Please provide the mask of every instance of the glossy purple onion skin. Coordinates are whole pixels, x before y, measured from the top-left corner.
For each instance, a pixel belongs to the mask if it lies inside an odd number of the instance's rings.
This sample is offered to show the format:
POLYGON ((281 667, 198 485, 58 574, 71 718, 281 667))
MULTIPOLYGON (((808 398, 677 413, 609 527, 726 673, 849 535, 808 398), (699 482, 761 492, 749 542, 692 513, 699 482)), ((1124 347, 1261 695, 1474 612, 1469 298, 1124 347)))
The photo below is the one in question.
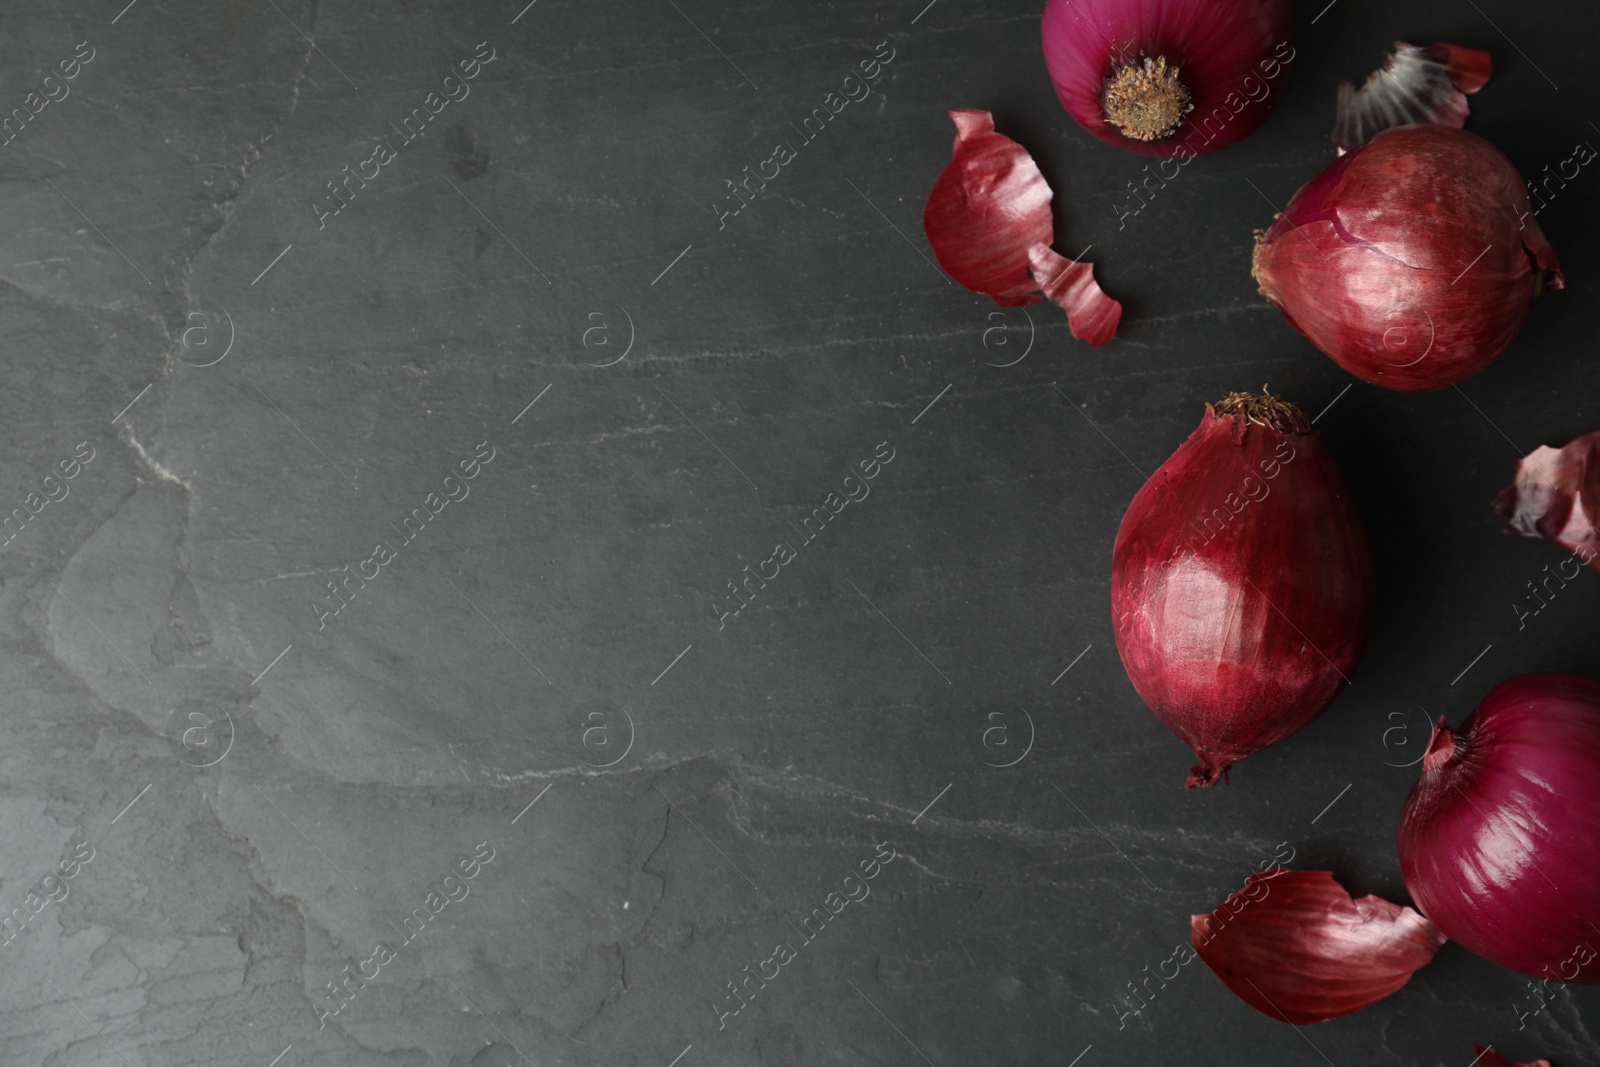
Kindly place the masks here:
POLYGON ((1512 163, 1489 142, 1465 130, 1437 125, 1392 127, 1335 161, 1299 190, 1259 243, 1251 269, 1263 293, 1293 326, 1349 372, 1369 382, 1397 390, 1422 391, 1451 387, 1484 369, 1505 351, 1522 327, 1538 289, 1563 287, 1557 256, 1533 216, 1522 179, 1512 163))
POLYGON ((1306 727, 1338 695, 1361 658, 1375 618, 1376 591, 1365 531, 1340 472, 1306 420, 1299 433, 1207 412, 1198 428, 1136 494, 1123 517, 1113 548, 1111 599, 1116 646, 1130 680, 1144 702, 1197 756, 1187 786, 1207 787, 1224 778, 1233 763, 1306 727))
POLYGON ((1451 939, 1491 961, 1530 977, 1584 983, 1600 981, 1600 922, 1600 681, 1571 674, 1545 673, 1515 677, 1492 690, 1456 734, 1437 730, 1421 776, 1406 801, 1398 842, 1400 863, 1407 887, 1418 908, 1451 939))
POLYGON ((1288 0, 1049 0, 1041 23, 1044 57, 1059 99, 1068 113, 1095 137, 1141 155, 1164 158, 1206 154, 1236 142, 1262 125, 1275 107, 1294 56, 1292 7, 1288 0), (1179 68, 1194 108, 1173 133, 1152 142, 1128 138, 1105 118, 1101 102, 1107 80, 1124 59, 1138 59, 1162 57, 1179 68))

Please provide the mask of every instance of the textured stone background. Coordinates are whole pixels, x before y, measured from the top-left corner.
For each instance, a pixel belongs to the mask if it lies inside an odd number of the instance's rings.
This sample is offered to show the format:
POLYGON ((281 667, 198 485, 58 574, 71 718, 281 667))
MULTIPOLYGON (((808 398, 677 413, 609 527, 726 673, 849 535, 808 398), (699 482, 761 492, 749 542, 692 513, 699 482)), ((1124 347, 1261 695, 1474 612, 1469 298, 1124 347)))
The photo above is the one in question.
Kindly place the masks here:
POLYGON ((0 1060, 16 1066, 609 1064, 1468 1064, 1472 1038, 1565 1067, 1600 1061, 1600 999, 1568 990, 1519 1033, 1524 981, 1452 946, 1391 1000, 1301 1032, 1250 1010, 1196 963, 1120 1030, 1115 999, 1282 842, 1358 891, 1404 897, 1392 840, 1427 713, 1460 719, 1498 679, 1535 668, 1600 672, 1593 631, 1600 581, 1586 574, 1519 632, 1511 603, 1560 549, 1505 536, 1487 505, 1523 451, 1600 427, 1600 385, 1592 371, 1597 175, 1586 169, 1539 219, 1563 257, 1570 288, 1541 301, 1511 353, 1460 391, 1406 396, 1356 384, 1284 325, 1247 277, 1251 234, 1326 160, 1334 85, 1372 69, 1395 38, 1489 47, 1498 68, 1471 121, 1532 175, 1598 138, 1593 21, 1575 5, 1344 0, 1300 8, 1300 57, 1273 122, 1240 146, 1198 161, 1120 229, 1115 206, 1145 162, 1092 141, 1056 105, 1038 52, 1036 0, 784 4, 657 0, 349 3, 121 1, 0 7, 0 106, 13 108, 85 40, 95 57, 0 155, 1 511, 85 443, 95 457, 0 555, 0 912, 84 841, 94 859, 0 956, 0 1060), (1372 649, 1351 686, 1312 728, 1240 765, 1227 788, 1184 794, 1189 754, 1139 703, 1116 660, 1106 609, 1110 546, 1126 501, 1219 395, 1266 382, 1315 412, 1364 509, 1377 553, 1383 605, 1372 649), (984 107, 1035 153, 1057 192, 1058 248, 1084 248, 1128 313, 1117 341, 1091 351, 1049 307, 1002 315, 933 268, 919 220, 927 190, 950 154, 949 107, 984 107), (895 51, 869 99, 849 107, 749 207, 719 230, 713 203, 883 40, 895 51), (752 606, 718 627, 725 588, 884 441, 895 459, 752 606), (896 859, 748 1008, 719 1029, 714 1003, 883 841, 896 859), (320 229, 315 203, 482 41, 495 51, 470 90, 320 229), (314 603, 484 441, 495 456, 455 502, 320 631, 314 603), (495 851, 471 885, 322 1027, 316 1004, 485 840, 495 851), (1007 706, 1020 759, 973 745, 972 724, 1007 706))

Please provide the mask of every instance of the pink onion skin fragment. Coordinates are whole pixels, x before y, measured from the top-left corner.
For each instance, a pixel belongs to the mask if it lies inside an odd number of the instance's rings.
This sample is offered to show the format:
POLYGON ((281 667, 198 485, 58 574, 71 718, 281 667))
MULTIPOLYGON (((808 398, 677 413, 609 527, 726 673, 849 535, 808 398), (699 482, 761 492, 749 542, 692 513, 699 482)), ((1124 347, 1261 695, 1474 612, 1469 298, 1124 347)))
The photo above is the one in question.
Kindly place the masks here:
POLYGON ((1492 56, 1485 51, 1444 43, 1422 48, 1398 41, 1383 67, 1371 74, 1359 89, 1347 82, 1339 87, 1336 108, 1336 125, 1331 138, 1341 154, 1366 144, 1377 132, 1394 126, 1425 123, 1461 128, 1470 113, 1466 97, 1486 84, 1492 74, 1492 56))
POLYGON ((1458 90, 1464 94, 1474 94, 1488 82, 1492 74, 1492 56, 1486 51, 1440 42, 1424 50, 1438 55, 1447 65, 1458 90))
POLYGON ((1533 1061, 1513 1061, 1491 1049, 1487 1050, 1483 1046, 1474 1041, 1473 1048, 1478 1057, 1474 1062, 1474 1067, 1553 1067, 1548 1059, 1540 1059, 1533 1061))
POLYGON ((941 266, 953 279, 970 290, 989 296, 1006 308, 1038 303, 1038 286, 1029 274, 1029 248, 1053 242, 1052 192, 1029 153, 1016 142, 995 131, 991 113, 979 110, 949 111, 957 131, 952 160, 933 185, 924 213, 925 233, 941 266))
POLYGON ((1250 875, 1246 885, 1214 912, 1191 917, 1191 941, 1198 954, 1235 994, 1265 1015, 1297 1025, 1331 1020, 1359 1010, 1399 990, 1415 971, 1430 962, 1447 938, 1416 910, 1371 895, 1353 899, 1328 871, 1298 871, 1280 867, 1250 875))
POLYGON ((1578 561, 1600 570, 1600 430, 1576 439, 1560 449, 1541 446, 1519 461, 1514 482, 1494 499, 1493 507, 1519 535, 1548 539, 1573 552, 1578 561))
POLYGON ((1114 338, 1122 313, 1122 304, 1104 293, 1094 279, 1092 266, 1086 263, 1069 261, 1041 243, 1030 249, 1029 260, 1035 277, 1046 298, 1066 310, 1072 335, 1097 348, 1114 338))

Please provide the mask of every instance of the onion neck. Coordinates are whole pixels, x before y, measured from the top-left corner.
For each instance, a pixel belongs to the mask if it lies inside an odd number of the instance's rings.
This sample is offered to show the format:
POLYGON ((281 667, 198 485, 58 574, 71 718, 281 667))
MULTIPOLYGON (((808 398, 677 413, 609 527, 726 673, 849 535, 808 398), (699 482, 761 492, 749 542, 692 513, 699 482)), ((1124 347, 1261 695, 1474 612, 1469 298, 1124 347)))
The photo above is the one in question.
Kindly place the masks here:
POLYGON ((1134 140, 1146 142, 1167 137, 1177 130, 1192 107, 1191 94, 1180 78, 1180 71, 1162 56, 1124 64, 1115 68, 1107 81, 1101 108, 1105 118, 1125 136, 1134 140))
POLYGON ((1428 749, 1422 761, 1422 767, 1424 775, 1436 772, 1454 760, 1457 754, 1456 734, 1449 727, 1445 718, 1441 716, 1435 727, 1428 749))
POLYGON ((1206 406, 1214 418, 1232 418, 1239 427, 1249 424, 1268 426, 1282 433, 1304 435, 1312 432, 1311 424, 1304 411, 1296 405, 1270 393, 1265 384, 1261 393, 1238 392, 1230 393, 1220 401, 1206 406))
MULTIPOLYGON (((1250 272, 1252 279, 1256 281, 1258 294, 1270 299, 1261 276, 1261 258, 1266 232, 1262 229, 1256 229, 1252 232, 1254 238, 1251 259, 1251 268, 1250 272)), ((1282 216, 1275 214, 1275 220, 1282 216)))

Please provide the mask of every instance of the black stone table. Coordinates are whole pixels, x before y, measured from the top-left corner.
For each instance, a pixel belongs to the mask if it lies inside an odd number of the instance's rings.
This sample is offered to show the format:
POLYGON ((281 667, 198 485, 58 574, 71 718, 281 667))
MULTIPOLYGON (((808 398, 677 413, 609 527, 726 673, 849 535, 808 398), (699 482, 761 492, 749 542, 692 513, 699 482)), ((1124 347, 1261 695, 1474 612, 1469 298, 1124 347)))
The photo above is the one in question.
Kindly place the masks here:
POLYGON ((0 553, 0 672, 7 742, 0 750, 0 912, 28 918, 0 947, 0 1058, 10 1067, 854 1064, 1468 1065, 1473 1039, 1568 1067, 1600 1061, 1600 999, 1567 989, 1518 1029, 1526 982, 1452 945, 1394 997, 1348 1018, 1299 1030, 1251 1010, 1196 962, 1130 1014, 1127 997, 1253 869, 1282 848, 1360 892, 1405 899, 1393 841, 1428 715, 1459 719, 1502 677, 1541 668, 1600 673, 1593 633, 1600 578, 1586 573, 1532 618, 1513 607, 1559 548, 1506 535, 1488 504, 1523 452, 1598 428, 1595 172, 1585 167, 1539 216, 1567 271, 1504 359, 1457 390, 1406 396, 1358 383, 1287 328, 1248 277, 1252 235, 1328 158, 1334 86, 1372 70, 1395 39, 1488 47, 1497 67, 1470 120, 1531 176, 1600 140, 1593 20, 1579 4, 1346 0, 1299 10, 1298 59, 1272 122, 1236 148, 1192 162, 1134 214, 1126 189, 1147 161, 1094 142, 1059 109, 1042 65, 1033 0, 717 4, 702 0, 319 3, 300 0, 8 4, 0 21, 0 113, 16 107, 0 156, 3 508, 25 508, 0 553), (1126 502, 1218 397, 1265 383, 1314 412, 1367 517, 1382 586, 1377 634, 1351 685, 1310 729, 1238 765, 1228 786, 1185 793, 1190 754, 1140 703, 1118 663, 1107 614, 1110 547, 1126 502), (1091 350, 1049 304, 1003 313, 938 270, 919 224, 927 190, 950 156, 950 108, 983 108, 1035 154, 1055 190, 1058 248, 1088 257, 1127 313, 1116 341, 1091 350), (805 121, 866 62, 878 75, 825 124, 805 121), (65 863, 67 893, 30 910, 29 892, 65 863), (779 169, 746 204, 730 183, 779 169))

